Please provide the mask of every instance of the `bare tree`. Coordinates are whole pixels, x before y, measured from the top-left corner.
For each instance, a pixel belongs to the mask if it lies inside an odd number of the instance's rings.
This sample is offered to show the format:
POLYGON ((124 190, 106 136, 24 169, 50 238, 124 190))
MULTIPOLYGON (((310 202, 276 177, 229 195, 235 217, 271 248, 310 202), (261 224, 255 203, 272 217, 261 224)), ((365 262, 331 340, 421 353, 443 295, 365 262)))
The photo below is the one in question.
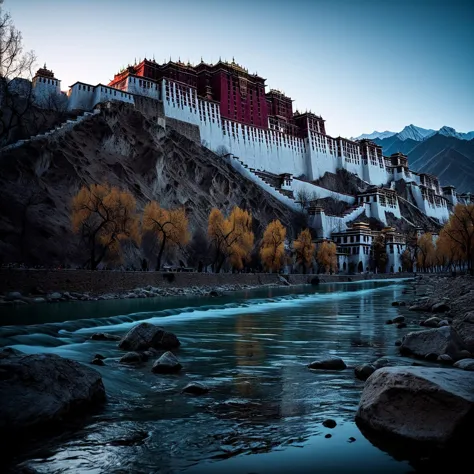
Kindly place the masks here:
POLYGON ((24 52, 22 33, 16 29, 9 13, 3 11, 1 5, 4 0, 0 0, 0 146, 8 143, 12 137, 12 132, 17 128, 21 128, 24 116, 32 105, 34 99, 31 81, 33 68, 36 57, 33 51, 24 52))
POLYGON ((309 203, 309 202, 311 198, 310 192, 305 188, 300 188, 296 193, 296 200, 299 204, 301 208, 301 209, 305 209, 309 203))

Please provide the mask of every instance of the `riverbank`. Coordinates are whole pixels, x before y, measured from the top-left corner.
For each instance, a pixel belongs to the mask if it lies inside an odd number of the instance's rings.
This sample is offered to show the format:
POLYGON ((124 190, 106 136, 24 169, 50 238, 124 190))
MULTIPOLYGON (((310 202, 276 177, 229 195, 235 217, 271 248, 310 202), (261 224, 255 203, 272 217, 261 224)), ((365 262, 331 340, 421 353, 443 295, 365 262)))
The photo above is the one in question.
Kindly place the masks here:
POLYGON ((434 275, 423 275, 418 277, 414 285, 418 298, 413 301, 410 310, 425 313, 435 313, 431 315, 431 324, 436 323, 438 320, 447 319, 452 322, 452 326, 463 342, 465 348, 474 354, 474 277, 465 275, 454 277, 450 277, 434 275))
POLYGON ((371 280, 414 277, 412 273, 382 274, 337 275, 292 274, 286 275, 263 273, 228 273, 164 272, 131 272, 66 270, 2 269, 0 273, 0 304, 5 305, 68 301, 75 300, 90 301, 114 299, 161 297, 187 295, 199 296, 203 295, 218 296, 224 292, 237 291, 267 286, 282 286, 371 280))

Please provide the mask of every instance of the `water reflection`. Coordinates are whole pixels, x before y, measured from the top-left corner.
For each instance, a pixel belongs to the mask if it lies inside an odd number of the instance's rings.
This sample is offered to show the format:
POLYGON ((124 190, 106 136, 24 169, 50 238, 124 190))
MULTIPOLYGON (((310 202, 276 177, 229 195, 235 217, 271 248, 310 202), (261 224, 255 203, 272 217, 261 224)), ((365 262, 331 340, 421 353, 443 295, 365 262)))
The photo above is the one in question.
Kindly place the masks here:
POLYGON ((321 285, 317 288, 264 289, 227 295, 221 299, 156 300, 137 305, 136 300, 120 301, 120 307, 113 302, 103 301, 91 312, 87 303, 63 306, 62 323, 55 308, 50 316, 46 304, 36 316, 23 312, 21 317, 29 326, 16 325, 0 328, 0 341, 30 352, 54 352, 87 363, 97 351, 107 356, 106 365, 100 368, 109 397, 107 409, 90 424, 68 438, 44 441, 48 451, 25 453, 25 463, 42 473, 59 472, 176 472, 184 470, 203 472, 282 472, 283 466, 302 472, 335 472, 344 472, 342 458, 350 464, 360 462, 368 467, 364 472, 406 472, 406 464, 396 461, 364 439, 353 421, 363 383, 355 379, 351 369, 339 372, 309 371, 305 366, 311 360, 328 355, 341 356, 349 366, 396 354, 394 342, 408 330, 385 325, 385 320, 401 312, 411 319, 405 308, 390 307, 392 299, 402 299, 403 285, 400 281, 321 285), (176 354, 185 369, 178 375, 159 376, 151 372, 151 362, 135 368, 119 366, 120 354, 115 343, 87 340, 98 329, 120 334, 141 319, 162 325, 178 334, 183 344, 176 354), (188 397, 180 393, 183 386, 191 380, 202 381, 212 388, 204 397, 188 397), (325 418, 335 418, 338 424, 330 439, 323 438, 329 432, 321 425, 325 418), (358 440, 353 444, 346 442, 351 435, 358 440))

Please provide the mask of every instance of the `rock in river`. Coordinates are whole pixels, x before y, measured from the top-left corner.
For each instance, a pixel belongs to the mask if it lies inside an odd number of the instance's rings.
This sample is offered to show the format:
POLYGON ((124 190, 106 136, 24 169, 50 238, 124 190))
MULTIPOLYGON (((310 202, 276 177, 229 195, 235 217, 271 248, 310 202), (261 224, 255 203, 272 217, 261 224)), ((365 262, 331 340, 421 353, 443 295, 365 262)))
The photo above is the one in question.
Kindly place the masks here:
POLYGON ((355 367, 354 372, 356 377, 361 380, 367 380, 368 377, 374 372, 375 372, 376 368, 374 365, 370 364, 364 364, 355 367))
POLYGON ((162 328, 149 323, 141 323, 129 330, 129 332, 119 341, 119 348, 123 350, 134 351, 146 350, 150 348, 159 349, 172 349, 180 346, 180 342, 174 334, 166 331, 162 328))
POLYGON ((454 358, 456 353, 463 349, 463 343, 456 331, 450 326, 408 333, 402 340, 402 344, 400 347, 400 353, 408 355, 413 355, 419 357, 424 357, 428 354, 435 354, 438 356, 442 354, 447 354, 454 358))
POLYGON ((48 427, 67 418, 79 415, 105 401, 106 395, 100 374, 95 370, 80 363, 51 354, 45 354, 23 355, 12 354, 8 357, 0 359, 0 434, 7 436, 28 434, 35 428, 47 425, 48 427))
POLYGON ((134 364, 142 362, 143 358, 141 354, 137 352, 128 352, 122 356, 119 362, 123 364, 134 364))
POLYGON ((347 366, 341 358, 334 357, 318 361, 314 361, 307 366, 311 369, 332 370, 344 370, 347 366))
POLYGON ((105 333, 94 333, 90 338, 91 340, 106 341, 114 341, 121 340, 121 337, 116 335, 105 333))
POLYGON ((164 353, 160 358, 156 360, 151 370, 156 373, 175 373, 181 370, 182 366, 172 352, 168 351, 168 352, 164 353))
POLYGON ((411 441, 430 442, 443 445, 458 435, 462 436, 467 423, 474 415, 474 375, 448 369, 425 367, 385 367, 375 372, 366 382, 355 419, 364 426, 376 431, 398 436, 411 441))
POLYGON ((208 387, 198 382, 191 382, 184 387, 182 391, 184 393, 195 395, 199 395, 207 393, 209 391, 208 387))
POLYGON ((454 365, 455 368, 457 368, 468 371, 474 371, 474 359, 464 359, 457 361, 454 365))

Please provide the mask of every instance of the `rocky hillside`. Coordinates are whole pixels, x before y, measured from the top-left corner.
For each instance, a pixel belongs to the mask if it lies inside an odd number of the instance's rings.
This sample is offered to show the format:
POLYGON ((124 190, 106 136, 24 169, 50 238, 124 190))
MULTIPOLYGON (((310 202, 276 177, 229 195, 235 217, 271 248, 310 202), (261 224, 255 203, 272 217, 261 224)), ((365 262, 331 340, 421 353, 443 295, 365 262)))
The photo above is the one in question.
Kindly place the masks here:
MULTIPOLYGON (((228 211, 235 205, 250 209, 254 218, 254 231, 259 237, 268 221, 278 217, 289 229, 290 236, 303 225, 301 216, 291 211, 265 191, 236 172, 231 166, 211 152, 168 126, 166 130, 128 104, 116 104, 76 125, 73 130, 60 137, 50 136, 0 153, 0 262, 23 262, 50 266, 60 264, 78 265, 85 261, 79 250, 79 238, 71 234, 70 215, 71 198, 83 184, 107 182, 130 190, 136 196, 140 210, 148 200, 155 199, 164 207, 184 206, 189 217, 192 232, 202 238, 206 231, 209 211, 213 206, 228 211)), ((186 250, 180 257, 186 258, 186 250)))

